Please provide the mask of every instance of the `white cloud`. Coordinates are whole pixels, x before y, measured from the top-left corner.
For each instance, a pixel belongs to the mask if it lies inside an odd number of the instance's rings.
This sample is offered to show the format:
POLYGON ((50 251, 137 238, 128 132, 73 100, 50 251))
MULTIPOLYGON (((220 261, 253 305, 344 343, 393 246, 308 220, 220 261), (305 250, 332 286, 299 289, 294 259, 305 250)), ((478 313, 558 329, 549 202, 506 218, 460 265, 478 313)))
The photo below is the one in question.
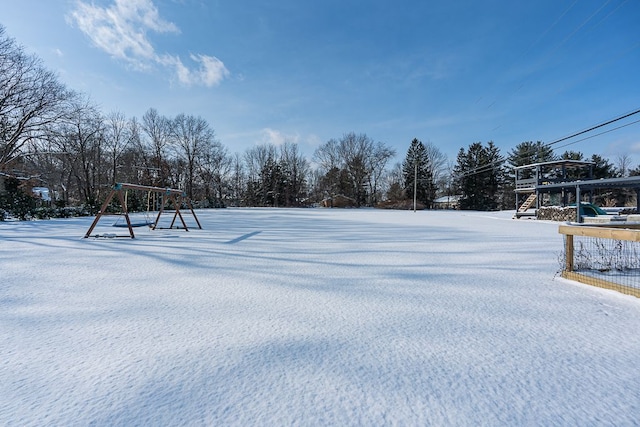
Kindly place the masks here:
POLYGON ((170 55, 164 55, 158 58, 158 62, 166 66, 173 68, 176 76, 179 82, 187 86, 198 85, 203 85, 209 87, 216 86, 225 78, 230 74, 222 62, 214 56, 200 55, 192 55, 189 56, 198 67, 190 68, 186 66, 179 57, 170 55))
POLYGON ((219 84, 223 79, 229 75, 229 72, 224 65, 223 62, 214 56, 200 55, 191 55, 191 58, 195 61, 200 62, 201 66, 198 71, 198 75, 201 81, 207 86, 211 86, 219 84))
POLYGON ((298 143, 300 140, 300 135, 296 133, 294 134, 287 134, 277 130, 269 128, 265 128, 261 130, 262 142, 278 146, 282 145, 286 142, 293 143, 298 143))
POLYGON ((219 84, 229 73, 222 61, 215 57, 201 54, 191 55, 191 59, 197 64, 195 69, 188 68, 178 56, 167 54, 158 54, 147 36, 147 32, 168 33, 179 33, 180 31, 176 25, 161 18, 157 9, 152 0, 116 0, 111 6, 101 7, 78 0, 76 9, 71 12, 70 20, 75 23, 82 32, 86 34, 99 49, 139 70, 147 70, 156 65, 168 66, 174 71, 178 81, 186 85, 202 85, 210 87, 219 84))
POLYGON ((145 69, 156 59, 155 51, 146 34, 149 29, 158 32, 179 32, 175 25, 160 18, 157 10, 150 0, 116 0, 114 4, 105 8, 79 1, 76 9, 70 14, 80 30, 88 36, 97 47, 114 57, 123 60, 136 68, 145 69))
POLYGON ((170 55, 164 55, 158 58, 158 62, 159 62, 163 65, 173 68, 177 78, 182 83, 187 84, 190 79, 190 71, 182 62, 179 57, 170 55))

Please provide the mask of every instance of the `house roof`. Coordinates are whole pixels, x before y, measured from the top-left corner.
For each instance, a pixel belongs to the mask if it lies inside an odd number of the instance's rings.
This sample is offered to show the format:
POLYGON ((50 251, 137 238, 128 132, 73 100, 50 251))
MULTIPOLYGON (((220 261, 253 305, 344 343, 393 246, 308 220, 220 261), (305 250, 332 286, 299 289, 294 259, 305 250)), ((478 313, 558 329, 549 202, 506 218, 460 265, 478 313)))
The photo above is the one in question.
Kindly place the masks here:
POLYGON ((462 196, 460 195, 455 195, 451 196, 443 196, 435 199, 433 203, 455 203, 459 201, 462 196))

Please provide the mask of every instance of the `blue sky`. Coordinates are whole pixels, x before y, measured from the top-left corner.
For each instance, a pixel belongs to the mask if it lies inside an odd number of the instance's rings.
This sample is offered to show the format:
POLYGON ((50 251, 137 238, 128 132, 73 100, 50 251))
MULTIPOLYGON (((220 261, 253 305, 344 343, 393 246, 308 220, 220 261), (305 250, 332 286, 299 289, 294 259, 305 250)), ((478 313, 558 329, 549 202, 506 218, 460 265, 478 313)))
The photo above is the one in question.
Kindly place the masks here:
MULTIPOLYGON (((207 118, 220 141, 234 154, 259 143, 297 142, 309 158, 318 145, 349 132, 363 133, 396 149, 402 161, 413 137, 434 144, 453 161, 459 149, 477 141, 494 141, 505 155, 517 144, 527 140, 550 142, 640 108, 640 3, 636 0, 492 0, 478 1, 428 0, 326 0, 320 1, 286 0, 259 1, 253 0, 0 0, 0 24, 28 51, 37 54, 70 88, 84 92, 107 113, 116 110, 139 118, 151 107, 170 117, 182 112, 207 118)), ((640 163, 640 122, 639 114, 584 136, 589 136, 623 125, 629 126, 568 145, 580 138, 553 145, 558 154, 568 149, 615 159, 624 153, 632 156, 634 167, 640 163)))

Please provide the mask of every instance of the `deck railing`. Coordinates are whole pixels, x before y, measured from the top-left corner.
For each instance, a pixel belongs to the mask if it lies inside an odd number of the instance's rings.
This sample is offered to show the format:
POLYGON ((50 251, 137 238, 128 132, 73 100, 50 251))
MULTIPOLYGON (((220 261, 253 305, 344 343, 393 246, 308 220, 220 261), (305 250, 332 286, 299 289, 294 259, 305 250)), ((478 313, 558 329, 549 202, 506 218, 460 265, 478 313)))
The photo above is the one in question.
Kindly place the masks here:
POLYGON ((531 178, 529 179, 520 179, 516 180, 516 190, 523 189, 533 189, 537 186, 537 182, 536 178, 531 178))

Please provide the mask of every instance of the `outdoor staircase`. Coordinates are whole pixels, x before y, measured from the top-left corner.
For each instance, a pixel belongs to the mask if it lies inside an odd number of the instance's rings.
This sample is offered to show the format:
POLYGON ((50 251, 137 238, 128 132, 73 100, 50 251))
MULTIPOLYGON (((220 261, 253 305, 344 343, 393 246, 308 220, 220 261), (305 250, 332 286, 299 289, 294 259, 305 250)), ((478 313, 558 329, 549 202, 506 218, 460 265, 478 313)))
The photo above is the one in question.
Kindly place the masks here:
POLYGON ((532 193, 523 203, 518 209, 519 214, 520 213, 525 212, 532 206, 535 201, 537 197, 536 193, 532 193))

